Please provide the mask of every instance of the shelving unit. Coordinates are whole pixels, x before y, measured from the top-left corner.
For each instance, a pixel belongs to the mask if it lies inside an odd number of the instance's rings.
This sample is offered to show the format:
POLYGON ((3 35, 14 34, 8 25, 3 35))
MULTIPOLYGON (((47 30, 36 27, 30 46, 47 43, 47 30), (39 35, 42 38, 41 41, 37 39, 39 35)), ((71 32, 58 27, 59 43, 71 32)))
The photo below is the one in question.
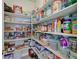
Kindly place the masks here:
MULTIPOLYGON (((62 54, 59 50, 55 50, 52 48, 50 48, 52 47, 45 44, 47 44, 46 40, 45 42, 43 42, 39 40, 37 40, 39 39, 32 36, 33 29, 33 25, 36 25, 46 22, 53 20, 54 20, 58 17, 62 17, 72 13, 77 12, 77 3, 75 3, 71 5, 55 13, 53 13, 50 15, 40 19, 39 21, 32 21, 32 17, 27 15, 21 14, 12 13, 8 12, 4 12, 4 16, 9 16, 14 18, 18 18, 31 19, 28 21, 22 21, 24 22, 18 21, 8 21, 4 20, 4 23, 9 24, 20 24, 25 25, 30 24, 31 25, 31 29, 29 30, 31 33, 31 37, 27 38, 29 37, 15 39, 4 39, 4 42, 12 42, 15 41, 13 42, 20 41, 24 41, 29 39, 33 40, 37 42, 45 48, 47 49, 57 56, 61 59, 69 59, 65 56, 67 55, 62 54)), ((37 31, 33 31, 36 33, 41 33, 54 35, 58 35, 70 37, 77 37, 77 34, 68 34, 64 33, 52 32, 45 32, 37 31)), ((16 49, 12 52, 10 53, 14 53, 14 54, 19 52, 23 50, 24 49, 28 49, 26 48, 30 49, 29 48, 28 46, 25 46, 19 49, 16 49)), ((50 5, 52 0, 51 0, 49 1, 45 4, 45 5, 41 7, 38 11, 43 10, 49 5, 50 5)), ((38 56, 39 59, 43 59, 41 55, 40 56, 40 52, 37 52, 35 48, 36 47, 31 47, 38 56)), ((75 53, 71 51, 69 52, 74 55, 76 57, 77 57, 76 53, 75 53)), ((16 31, 13 31, 14 30, 10 31, 5 31, 4 29, 4 32, 16 32, 16 31)), ((17 31, 17 32, 27 32, 25 31, 17 31)), ((7 54, 9 53, 3 53, 3 55, 7 54)), ((24 54, 21 56, 26 56, 26 54, 24 54)))
POLYGON ((54 18, 65 16, 71 13, 76 12, 77 4, 76 2, 75 4, 74 4, 63 9, 58 12, 55 13, 48 16, 49 17, 45 17, 43 18, 39 20, 41 21, 32 21, 32 24, 36 24, 41 23, 46 21, 50 21, 52 19, 56 19, 54 18))
MULTIPOLYGON (((20 24, 20 25, 30 25, 31 23, 30 23, 30 20, 29 21, 25 20, 25 19, 31 19, 30 16, 24 15, 23 14, 16 14, 16 13, 4 12, 4 16, 8 16, 13 18, 11 21, 4 20, 4 25, 6 23, 6 24, 16 24, 17 25, 17 24, 20 24), (15 21, 15 18, 21 18, 21 19, 24 19, 25 21, 15 21), (13 21, 12 20, 13 20, 13 21)), ((29 49, 29 47, 24 45, 23 47, 19 47, 18 49, 16 49, 14 51, 10 52, 10 53, 13 53, 14 54, 14 59, 16 59, 16 56, 18 59, 19 57, 17 57, 19 53, 20 54, 20 53, 24 53, 24 54, 21 54, 22 56, 26 56, 26 53, 25 53, 27 49, 29 49), (23 51, 23 50, 25 50, 23 51), (23 52, 22 51, 23 51, 23 52), (25 52, 24 52, 25 51, 25 52)), ((4 42, 19 42, 20 41, 21 42, 21 41, 29 40, 30 39, 30 37, 29 38, 28 37, 24 37, 24 38, 18 38, 18 39, 4 39, 4 42)), ((17 31, 14 31, 14 30, 9 30, 9 31, 4 30, 4 32, 7 32, 8 33, 10 32, 11 33, 17 32, 17 31)), ((3 55, 6 55, 9 54, 9 52, 5 53, 3 52, 3 55)), ((18 32, 29 32, 30 30, 29 31, 18 31, 18 32)), ((16 48, 16 47, 15 47, 16 48)), ((21 57, 21 56, 20 57, 21 57)))

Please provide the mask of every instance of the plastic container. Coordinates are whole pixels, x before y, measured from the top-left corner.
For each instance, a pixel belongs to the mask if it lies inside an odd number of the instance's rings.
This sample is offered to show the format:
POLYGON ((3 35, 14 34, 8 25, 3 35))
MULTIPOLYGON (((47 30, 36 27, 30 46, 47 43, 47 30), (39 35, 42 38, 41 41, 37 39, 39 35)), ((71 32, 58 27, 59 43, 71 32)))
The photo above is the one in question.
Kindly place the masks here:
POLYGON ((64 18, 63 27, 63 32, 69 34, 71 33, 71 27, 72 29, 71 24, 72 26, 71 19, 70 18, 64 18))

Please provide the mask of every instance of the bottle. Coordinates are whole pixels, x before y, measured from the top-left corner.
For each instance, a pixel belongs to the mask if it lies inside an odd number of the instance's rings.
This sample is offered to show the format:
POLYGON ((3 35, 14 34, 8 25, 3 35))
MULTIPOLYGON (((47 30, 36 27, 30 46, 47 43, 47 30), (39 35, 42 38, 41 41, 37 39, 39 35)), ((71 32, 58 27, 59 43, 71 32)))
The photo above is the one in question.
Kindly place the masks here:
POLYGON ((61 21, 59 17, 57 19, 57 32, 61 32, 61 21))
POLYGON ((61 23, 61 33, 63 33, 63 24, 64 18, 62 18, 61 23))
POLYGON ((54 32, 54 21, 52 21, 52 32, 54 32))
POLYGON ((73 18, 72 21, 72 34, 77 34, 77 22, 76 18, 73 18))
POLYGON ((54 22, 54 32, 57 32, 57 18, 54 22))

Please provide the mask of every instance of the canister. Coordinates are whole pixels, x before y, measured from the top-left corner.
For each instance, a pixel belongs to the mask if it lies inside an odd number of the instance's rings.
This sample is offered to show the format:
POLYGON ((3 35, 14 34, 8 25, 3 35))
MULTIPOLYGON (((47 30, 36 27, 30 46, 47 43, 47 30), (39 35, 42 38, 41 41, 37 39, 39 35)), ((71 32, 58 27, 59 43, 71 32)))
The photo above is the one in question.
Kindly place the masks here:
POLYGON ((63 27, 63 32, 69 34, 71 33, 71 27, 72 29, 71 24, 72 26, 71 19, 70 18, 64 18, 63 27))

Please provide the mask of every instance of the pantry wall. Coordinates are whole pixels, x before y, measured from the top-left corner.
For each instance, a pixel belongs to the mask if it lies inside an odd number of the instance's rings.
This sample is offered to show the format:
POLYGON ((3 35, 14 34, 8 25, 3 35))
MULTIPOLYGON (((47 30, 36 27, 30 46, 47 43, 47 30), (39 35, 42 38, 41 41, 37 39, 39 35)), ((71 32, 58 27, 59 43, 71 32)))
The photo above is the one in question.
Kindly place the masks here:
POLYGON ((2 53, 3 59, 77 59, 77 0, 4 0, 4 30, 3 35, 4 33, 3 44, 3 51, 2 53))

